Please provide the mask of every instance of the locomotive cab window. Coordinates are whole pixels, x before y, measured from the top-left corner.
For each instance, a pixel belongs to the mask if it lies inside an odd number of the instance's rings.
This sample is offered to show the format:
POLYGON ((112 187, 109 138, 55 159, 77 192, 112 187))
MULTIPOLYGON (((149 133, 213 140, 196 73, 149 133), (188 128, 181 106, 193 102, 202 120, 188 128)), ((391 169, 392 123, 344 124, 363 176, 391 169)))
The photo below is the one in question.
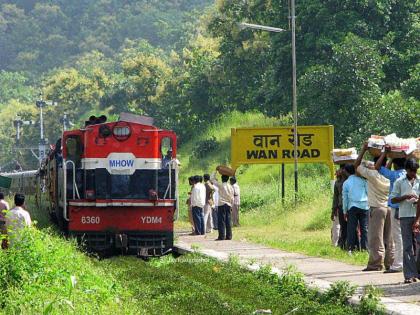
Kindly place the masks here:
POLYGON ((173 152, 172 143, 172 139, 169 137, 165 137, 161 139, 161 144, 160 148, 162 159, 162 168, 168 168, 169 166, 169 162, 171 161, 173 152))
POLYGON ((83 147, 80 136, 69 136, 65 141, 67 157, 66 158, 75 162, 75 163, 80 161, 83 149, 83 147))

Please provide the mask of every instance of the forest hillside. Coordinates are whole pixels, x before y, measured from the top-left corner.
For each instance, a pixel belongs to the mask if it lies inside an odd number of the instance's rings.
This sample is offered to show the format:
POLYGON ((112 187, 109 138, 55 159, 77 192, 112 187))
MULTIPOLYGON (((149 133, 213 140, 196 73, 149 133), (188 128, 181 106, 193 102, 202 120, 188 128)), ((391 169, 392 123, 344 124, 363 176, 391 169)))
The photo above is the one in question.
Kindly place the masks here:
MULTIPOLYGON (((13 121, 18 114, 23 120, 32 120, 36 124, 23 127, 19 147, 32 146, 39 142, 39 115, 35 103, 41 91, 44 99, 54 101, 57 105, 46 109, 46 132, 51 144, 60 136, 61 118, 65 112, 76 127, 91 114, 105 113, 114 120, 122 110, 154 117, 159 126, 176 130, 181 146, 199 129, 204 129, 221 116, 233 111, 258 111, 269 117, 287 117, 291 110, 291 48, 288 1, 255 0, 251 1, 216 0, 136 1, 98 0, 52 1, 18 0, 0 2, 0 140, 1 144, 0 167, 17 158, 26 169, 36 165, 36 161, 27 150, 12 150, 16 145, 13 121), (280 33, 271 33, 241 28, 241 21, 280 27, 288 31, 280 33)), ((334 124, 336 145, 357 145, 370 134, 387 134, 395 131, 400 137, 417 137, 420 133, 420 102, 419 27, 418 0, 381 0, 365 1, 343 0, 303 0, 297 2, 297 40, 298 116, 300 125, 334 124)))

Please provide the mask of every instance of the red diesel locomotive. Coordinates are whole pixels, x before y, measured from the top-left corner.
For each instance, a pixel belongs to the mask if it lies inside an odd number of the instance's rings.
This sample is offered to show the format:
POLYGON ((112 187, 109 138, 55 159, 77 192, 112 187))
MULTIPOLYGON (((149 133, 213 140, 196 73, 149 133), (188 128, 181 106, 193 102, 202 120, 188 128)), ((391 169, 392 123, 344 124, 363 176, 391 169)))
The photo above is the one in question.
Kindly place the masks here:
POLYGON ((88 250, 103 253, 115 251, 142 256, 160 256, 172 250, 174 222, 178 214, 178 162, 176 158, 176 136, 174 132, 156 128, 150 118, 128 114, 122 114, 117 122, 106 122, 105 116, 91 118, 83 129, 65 131, 53 150, 49 154, 42 168, 49 197, 49 211, 56 219, 60 228, 78 239, 88 250))

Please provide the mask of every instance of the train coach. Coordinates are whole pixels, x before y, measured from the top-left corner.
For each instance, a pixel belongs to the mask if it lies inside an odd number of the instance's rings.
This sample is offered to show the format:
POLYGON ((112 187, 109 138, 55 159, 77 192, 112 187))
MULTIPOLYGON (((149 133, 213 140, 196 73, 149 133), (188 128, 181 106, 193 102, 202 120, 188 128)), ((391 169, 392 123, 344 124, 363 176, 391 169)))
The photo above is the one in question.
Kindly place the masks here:
POLYGON ((50 214, 57 220, 60 229, 75 237, 90 251, 102 253, 124 253, 145 256, 160 256, 172 251, 174 239, 174 222, 178 215, 178 161, 176 157, 176 134, 172 131, 160 129, 154 126, 151 118, 128 114, 122 114, 117 122, 106 122, 106 116, 92 117, 85 124, 84 128, 64 132, 43 163, 41 169, 47 191, 50 214))

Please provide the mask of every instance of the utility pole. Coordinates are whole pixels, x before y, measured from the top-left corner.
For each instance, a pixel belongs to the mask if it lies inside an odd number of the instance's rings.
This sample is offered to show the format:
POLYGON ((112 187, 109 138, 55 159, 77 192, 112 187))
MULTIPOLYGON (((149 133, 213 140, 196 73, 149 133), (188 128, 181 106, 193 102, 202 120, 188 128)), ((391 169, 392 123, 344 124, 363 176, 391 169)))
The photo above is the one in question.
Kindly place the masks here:
MULTIPOLYGON (((298 186, 298 126, 297 103, 297 95, 296 54, 296 21, 295 4, 295 0, 290 0, 290 16, 289 16, 291 27, 291 37, 292 49, 291 53, 292 57, 292 100, 293 122, 293 147, 294 169, 295 195, 295 204, 297 200, 298 186)), ((238 23, 241 29, 246 28, 256 29, 265 31, 274 32, 282 32, 287 31, 284 29, 262 25, 247 23, 238 23)))
POLYGON ((13 124, 16 129, 16 144, 19 145, 20 143, 20 137, 21 129, 23 125, 34 125, 35 122, 31 120, 27 121, 22 120, 20 116, 17 115, 14 120, 13 123, 13 124))
POLYGON ((68 130, 66 129, 74 125, 69 119, 67 115, 67 113, 64 113, 62 118, 60 119, 60 123, 62 123, 63 128, 63 132, 64 131, 68 130))
POLYGON ((39 154, 38 156, 39 162, 40 164, 45 157, 46 155, 46 148, 47 142, 44 136, 43 115, 43 108, 44 108, 48 105, 57 105, 57 103, 56 102, 48 101, 44 101, 41 93, 40 92, 39 96, 39 100, 36 101, 36 105, 40 110, 40 140, 38 150, 39 148, 39 154))
POLYGON ((294 126, 293 130, 294 142, 294 170, 295 192, 295 203, 297 199, 298 187, 298 132, 297 128, 298 124, 297 119, 298 121, 297 110, 297 100, 296 65, 296 27, 295 18, 296 20, 295 11, 295 0, 291 0, 291 26, 292 30, 291 34, 292 48, 292 92, 293 114, 294 126))

